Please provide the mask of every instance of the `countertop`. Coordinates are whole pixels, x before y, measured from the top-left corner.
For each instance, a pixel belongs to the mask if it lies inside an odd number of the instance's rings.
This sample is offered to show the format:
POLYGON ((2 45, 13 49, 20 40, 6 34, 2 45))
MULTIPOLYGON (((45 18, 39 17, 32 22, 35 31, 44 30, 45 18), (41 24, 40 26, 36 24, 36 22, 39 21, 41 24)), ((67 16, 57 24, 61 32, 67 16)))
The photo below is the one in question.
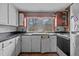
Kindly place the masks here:
POLYGON ((48 35, 52 36, 50 35, 56 36, 56 33, 26 33, 23 35, 28 36, 37 35, 35 36, 39 35, 41 36, 44 35, 48 35))
POLYGON ((70 38, 70 34, 68 33, 61 33, 63 34, 57 33, 57 36, 59 36, 63 38, 65 38, 69 40, 70 38))
POLYGON ((25 33, 24 35, 28 36, 29 34, 29 36, 36 35, 45 35, 56 36, 60 36, 70 38, 70 34, 68 33, 25 33))
POLYGON ((8 40, 18 36, 18 35, 29 36, 37 35, 38 37, 38 35, 42 36, 43 35, 56 36, 60 36, 64 38, 69 39, 70 38, 69 34, 63 33, 65 34, 55 33, 31 33, 19 32, 10 32, 8 33, 0 33, 0 42, 8 40))
POLYGON ((8 32, 6 33, 0 33, 0 42, 2 42, 13 38, 19 36, 17 35, 21 35, 25 33, 15 32, 10 32, 12 33, 8 32))

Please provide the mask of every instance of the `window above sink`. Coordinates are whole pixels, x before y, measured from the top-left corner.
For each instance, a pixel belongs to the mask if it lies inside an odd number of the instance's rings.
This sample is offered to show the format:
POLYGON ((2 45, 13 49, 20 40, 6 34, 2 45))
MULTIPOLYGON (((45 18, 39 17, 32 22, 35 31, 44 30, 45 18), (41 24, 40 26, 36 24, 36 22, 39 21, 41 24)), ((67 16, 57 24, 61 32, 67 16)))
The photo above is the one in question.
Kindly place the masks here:
POLYGON ((32 32, 43 33, 54 32, 54 27, 53 29, 54 25, 54 18, 52 17, 27 17, 27 32, 32 32))

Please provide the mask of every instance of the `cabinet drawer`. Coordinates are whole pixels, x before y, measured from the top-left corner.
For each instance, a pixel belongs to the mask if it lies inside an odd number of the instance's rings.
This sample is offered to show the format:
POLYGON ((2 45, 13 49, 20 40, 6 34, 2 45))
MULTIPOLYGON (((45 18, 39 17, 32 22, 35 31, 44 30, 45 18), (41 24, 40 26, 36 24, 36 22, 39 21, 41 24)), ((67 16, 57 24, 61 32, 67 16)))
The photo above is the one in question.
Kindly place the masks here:
POLYGON ((31 36, 31 39, 40 39, 42 37, 40 36, 31 36))
POLYGON ((32 36, 22 36, 22 38, 30 37, 32 36))
POLYGON ((14 38, 9 40, 8 40, 4 42, 3 41, 4 47, 6 47, 11 44, 14 43, 15 43, 15 39, 14 38))
POLYGON ((50 36, 50 39, 56 39, 58 37, 54 36, 50 36))

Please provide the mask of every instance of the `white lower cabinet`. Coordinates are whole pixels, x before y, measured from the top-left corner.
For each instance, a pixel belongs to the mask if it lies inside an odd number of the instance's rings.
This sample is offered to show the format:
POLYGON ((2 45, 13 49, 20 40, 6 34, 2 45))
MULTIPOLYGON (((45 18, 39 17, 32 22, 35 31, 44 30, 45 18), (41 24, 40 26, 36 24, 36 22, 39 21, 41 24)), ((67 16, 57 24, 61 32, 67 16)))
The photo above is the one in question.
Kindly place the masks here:
POLYGON ((50 36, 50 52, 56 52, 57 50, 56 51, 57 41, 57 36, 50 36))
POLYGON ((14 56, 18 55, 21 51, 21 41, 20 36, 16 36, 18 37, 15 37, 11 39, 1 42, 0 43, 0 56, 14 56))
POLYGON ((44 52, 56 52, 56 43, 57 45, 56 40, 56 36, 49 36, 48 38, 46 37, 47 38, 42 38, 42 46, 41 50, 42 54, 44 52))
POLYGON ((50 50, 50 43, 48 38, 43 38, 41 42, 42 42, 41 48, 42 46, 41 50, 42 54, 44 52, 49 52, 50 50))
POLYGON ((32 52, 41 52, 40 49, 40 43, 41 39, 40 41, 41 37, 42 36, 32 36, 32 42, 31 40, 32 44, 31 42, 32 45, 31 50, 32 48, 32 52))
POLYGON ((3 50, 3 56, 15 56, 15 38, 8 40, 3 42, 4 45, 3 50))
POLYGON ((15 48, 16 56, 20 54, 19 53, 21 52, 21 43, 20 36, 17 36, 15 42, 15 48))
POLYGON ((21 44, 22 46, 22 52, 56 52, 56 43, 57 45, 56 41, 56 39, 57 41, 56 36, 49 36, 49 38, 44 38, 46 37, 42 38, 40 37, 42 36, 22 36, 22 41, 21 43, 20 36, 17 36, 17 37, 10 39, 0 43, 0 56, 3 56, 1 55, 6 56, 13 56, 18 55, 21 51, 21 44))
POLYGON ((22 36, 22 52, 31 52, 31 36, 22 36))
POLYGON ((49 36, 49 38, 44 38, 46 37, 42 38, 40 37, 42 36, 22 36, 22 52, 43 52, 41 53, 46 52, 56 52, 56 43, 57 45, 56 40, 57 40, 56 36, 49 36))
POLYGON ((0 56, 2 56, 2 41, 0 44, 0 56))
POLYGON ((40 52, 40 40, 41 36, 22 36, 22 52, 40 52))

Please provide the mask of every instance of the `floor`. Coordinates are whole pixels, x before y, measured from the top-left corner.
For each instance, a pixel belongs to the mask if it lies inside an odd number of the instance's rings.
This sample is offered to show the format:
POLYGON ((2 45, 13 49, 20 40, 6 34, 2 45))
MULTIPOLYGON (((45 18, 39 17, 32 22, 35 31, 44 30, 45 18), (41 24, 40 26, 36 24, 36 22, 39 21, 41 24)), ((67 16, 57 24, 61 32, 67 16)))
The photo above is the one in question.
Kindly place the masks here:
POLYGON ((19 56, 58 56, 58 54, 56 53, 20 53, 19 56))

